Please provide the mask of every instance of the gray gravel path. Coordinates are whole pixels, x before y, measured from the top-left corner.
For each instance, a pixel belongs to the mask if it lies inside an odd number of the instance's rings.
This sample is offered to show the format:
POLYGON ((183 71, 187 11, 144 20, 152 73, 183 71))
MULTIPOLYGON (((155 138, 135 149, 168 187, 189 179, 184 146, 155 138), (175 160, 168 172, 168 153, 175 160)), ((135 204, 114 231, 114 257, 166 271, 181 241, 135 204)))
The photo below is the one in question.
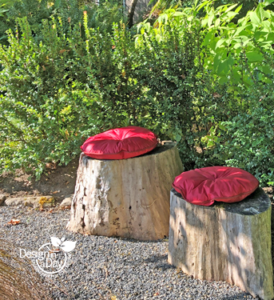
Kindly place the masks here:
POLYGON ((76 247, 69 264, 64 273, 56 276, 52 280, 45 278, 45 282, 51 290, 53 299, 108 299, 112 300, 133 299, 170 299, 174 300, 185 299, 189 300, 210 299, 222 300, 247 299, 255 299, 251 296, 243 292, 235 286, 231 286, 223 282, 212 282, 196 280, 184 274, 179 270, 167 264, 167 254, 168 240, 163 240, 156 242, 143 242, 95 236, 85 236, 68 232, 65 228, 69 218, 70 211, 57 211, 52 213, 30 210, 23 208, 0 207, 0 234, 20 247, 36 250, 43 244, 49 242, 51 236, 66 237, 66 240, 77 241, 76 247), (3 226, 13 218, 20 219, 22 225, 10 226, 3 226))

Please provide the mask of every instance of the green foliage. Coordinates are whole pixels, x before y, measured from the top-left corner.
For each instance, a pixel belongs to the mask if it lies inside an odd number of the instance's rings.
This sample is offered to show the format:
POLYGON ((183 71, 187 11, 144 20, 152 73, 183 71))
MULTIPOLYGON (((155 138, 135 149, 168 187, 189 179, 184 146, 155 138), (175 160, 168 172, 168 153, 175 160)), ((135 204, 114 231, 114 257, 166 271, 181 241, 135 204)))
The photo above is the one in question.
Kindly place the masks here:
POLYGON ((234 94, 234 100, 243 103, 238 108, 238 113, 228 121, 223 123, 227 130, 226 134, 220 139, 219 149, 224 153, 223 157, 228 165, 241 167, 255 174, 263 184, 274 185, 273 169, 274 165, 273 156, 273 130, 274 126, 273 117, 273 83, 274 79, 273 40, 274 28, 272 24, 274 19, 274 13, 264 8, 274 1, 266 1, 257 6, 255 10, 249 11, 245 17, 239 20, 237 24, 230 23, 229 17, 234 17, 241 7, 233 11, 227 6, 220 7, 207 13, 207 20, 212 19, 211 28, 206 28, 207 32, 204 43, 205 47, 209 48, 210 53, 207 57, 206 68, 218 76, 219 82, 229 84, 234 94), (241 110, 243 105, 245 109, 241 110))
POLYGON ((33 36, 30 26, 26 18, 18 20, 18 27, 15 35, 9 30, 9 47, 0 47, 0 61, 5 68, 0 75, 0 81, 2 93, 0 100, 0 116, 1 120, 0 135, 1 170, 13 170, 22 166, 26 171, 34 170, 38 179, 42 172, 46 162, 68 163, 73 157, 80 152, 80 146, 88 136, 110 128, 143 122, 140 114, 149 107, 142 97, 143 88, 131 74, 140 66, 138 59, 139 55, 135 49, 134 41, 126 30, 124 24, 114 26, 112 34, 88 27, 88 15, 84 13, 83 23, 76 26, 71 25, 66 32, 63 27, 62 19, 44 20, 39 34, 40 40, 33 36), (135 107, 133 99, 139 104, 142 110, 135 107))
MULTIPOLYGON (((4 67, 0 79, 2 90, 0 118, 2 119, 1 126, 1 160, 4 164, 6 169, 22 167, 29 171, 34 165, 36 169, 36 176, 40 175, 44 167, 44 162, 58 160, 62 163, 67 163, 72 155, 76 154, 81 143, 81 138, 88 126, 82 127, 89 119, 92 114, 90 107, 96 97, 93 92, 77 81, 71 82, 80 70, 74 68, 74 62, 70 54, 73 50, 68 47, 68 41, 62 33, 62 22, 50 21, 45 20, 42 28, 43 40, 38 44, 32 34, 27 19, 20 19, 19 27, 23 33, 21 38, 9 31, 9 47, 0 48, 0 59, 4 67)), ((77 35, 75 29, 75 40, 77 35)))
POLYGON ((241 6, 233 5, 215 6, 212 1, 197 2, 191 7, 166 10, 152 26, 147 20, 138 26, 138 33, 134 39, 123 22, 114 24, 110 29, 108 21, 104 29, 92 25, 92 14, 85 10, 73 20, 66 14, 48 18, 35 28, 28 21, 28 17, 18 20, 17 31, 8 30, 9 46, 0 47, 0 62, 4 68, 0 75, 1 92, 0 105, 0 156, 1 170, 13 170, 19 167, 35 171, 38 178, 47 162, 67 163, 80 152, 79 147, 87 137, 111 128, 132 125, 147 127, 164 139, 176 140, 186 169, 211 165, 225 164, 243 168, 254 174, 264 184, 274 184, 273 139, 274 135, 273 108, 273 25, 273 12, 267 9, 270 0, 251 11, 235 24, 235 19, 241 11, 241 6))
POLYGON ((222 139, 223 143, 220 146, 220 151, 225 153, 227 165, 232 166, 240 167, 252 173, 265 185, 274 185, 274 155, 273 157, 274 149, 274 132, 273 109, 273 89, 271 85, 267 85, 265 88, 264 95, 260 94, 256 87, 251 88, 248 95, 250 103, 250 108, 245 112, 239 114, 224 124, 226 132, 222 139))
POLYGON ((13 6, 16 1, 17 0, 0 0, 0 43, 5 37, 4 33, 8 28, 8 26, 6 22, 7 14, 12 6, 13 6))
MULTIPOLYGON (((157 40, 165 40, 169 35, 168 25, 173 23, 180 32, 182 41, 188 32, 199 32, 200 40, 196 38, 193 46, 196 50, 200 44, 200 48, 196 54, 196 60, 200 65, 200 72, 207 75, 216 90, 218 86, 222 91, 214 94, 224 101, 217 105, 215 111, 206 108, 211 108, 213 102, 209 100, 204 102, 201 111, 205 112, 208 119, 212 118, 213 124, 208 135, 201 138, 201 142, 208 142, 204 150, 203 161, 209 154, 209 148, 214 152, 209 162, 214 162, 214 158, 218 159, 221 163, 246 169, 257 176, 264 185, 274 183, 273 168, 273 132, 274 124, 272 120, 273 86, 274 78, 273 49, 272 45, 274 29, 273 24, 274 13, 266 8, 274 1, 270 0, 258 5, 253 11, 249 11, 244 18, 239 19, 237 23, 233 23, 241 9, 241 6, 233 5, 214 6, 212 1, 205 1, 190 8, 182 9, 169 9, 158 18, 157 28, 149 28, 147 24, 143 24, 143 34, 149 35, 144 28, 149 32, 155 34, 157 40)), ((202 80, 201 84, 204 91, 210 86, 208 82, 202 80)), ((199 166, 200 158, 196 162, 196 166, 199 166)))
POLYGON ((0 37, 2 37, 2 43, 7 44, 7 36, 5 33, 8 28, 15 30, 16 22, 16 18, 21 18, 26 17, 33 33, 39 41, 40 37, 42 22, 42 20, 49 20, 53 17, 57 18, 61 17, 63 25, 64 34, 68 32, 70 26, 79 26, 79 22, 82 22, 83 16, 83 12, 86 11, 89 17, 88 20, 88 26, 94 28, 100 28, 101 31, 111 31, 113 22, 118 22, 123 19, 122 7, 115 1, 105 1, 99 6, 92 2, 90 3, 80 2, 76 0, 56 0, 52 2, 48 0, 9 0, 14 2, 7 12, 5 18, 0 19, 0 37))
POLYGON ((199 59, 202 48, 203 34, 201 34, 199 26, 193 26, 190 31, 186 24, 181 25, 176 19, 172 19, 172 22, 164 22, 168 19, 167 14, 175 10, 169 10, 158 19, 158 28, 151 27, 149 23, 145 22, 139 26, 140 33, 136 38, 136 44, 144 60, 143 65, 146 66, 144 72, 146 72, 143 82, 145 83, 148 89, 147 96, 151 98, 154 108, 157 113, 153 113, 156 126, 154 130, 162 137, 177 141, 181 156, 185 166, 188 169, 194 166, 201 167, 212 164, 219 161, 214 155, 214 150, 211 146, 214 138, 213 134, 221 121, 227 118, 222 109, 216 109, 217 107, 224 108, 224 99, 217 96, 222 92, 221 88, 214 80, 208 76, 203 67, 203 61, 199 59), (207 147, 207 151, 203 150, 207 147))
MULTIPOLYGON (((179 42, 179 33, 175 26, 169 26, 170 36, 164 42, 151 35, 149 39, 139 36, 137 48, 134 40, 126 28, 125 24, 114 25, 112 34, 88 27, 88 16, 85 12, 82 25, 70 26, 68 30, 64 29, 61 17, 57 22, 54 17, 52 21, 44 20, 39 35, 39 40, 32 34, 30 26, 26 19, 19 19, 16 33, 9 31, 9 47, 2 47, 0 51, 0 61, 4 67, 0 77, 2 89, 0 116, 2 120, 0 137, 2 170, 13 170, 21 166, 28 170, 35 169, 38 178, 47 162, 67 163, 74 156, 80 152, 79 146, 88 136, 110 128, 131 125, 138 125, 153 129, 162 139, 172 139, 180 142, 180 148, 185 164, 191 167, 195 161, 200 167, 209 163, 198 158, 204 154, 197 153, 194 149, 210 144, 210 136, 204 143, 202 139, 209 129, 213 117, 206 115, 222 100, 213 96, 213 84, 200 71, 200 65, 195 62, 199 48, 195 48, 196 38, 200 39, 198 30, 193 34, 186 34, 183 43, 179 42), (204 110, 204 105, 212 100, 211 106, 204 110)), ((215 115, 216 122, 221 121, 221 115, 215 115)))

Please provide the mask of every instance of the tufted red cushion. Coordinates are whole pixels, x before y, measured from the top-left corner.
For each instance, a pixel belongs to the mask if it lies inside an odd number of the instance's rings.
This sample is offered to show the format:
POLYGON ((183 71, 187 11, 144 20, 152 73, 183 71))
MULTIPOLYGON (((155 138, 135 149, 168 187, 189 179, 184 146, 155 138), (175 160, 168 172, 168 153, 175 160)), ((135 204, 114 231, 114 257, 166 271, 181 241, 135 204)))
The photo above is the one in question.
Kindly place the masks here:
POLYGON ((94 158, 101 159, 124 159, 133 157, 141 155, 150 151, 154 149, 157 145, 157 136, 152 132, 147 129, 141 127, 133 126, 127 126, 129 127, 118 128, 109 130, 105 132, 98 134, 87 139, 81 147, 82 151, 87 155, 94 158))
POLYGON ((216 201, 226 202, 229 203, 238 202, 244 199, 258 188, 259 184, 258 180, 248 172, 238 168, 215 166, 213 167, 208 167, 184 172, 175 178, 173 185, 174 189, 182 195, 185 200, 193 204, 207 206, 212 205, 216 201))

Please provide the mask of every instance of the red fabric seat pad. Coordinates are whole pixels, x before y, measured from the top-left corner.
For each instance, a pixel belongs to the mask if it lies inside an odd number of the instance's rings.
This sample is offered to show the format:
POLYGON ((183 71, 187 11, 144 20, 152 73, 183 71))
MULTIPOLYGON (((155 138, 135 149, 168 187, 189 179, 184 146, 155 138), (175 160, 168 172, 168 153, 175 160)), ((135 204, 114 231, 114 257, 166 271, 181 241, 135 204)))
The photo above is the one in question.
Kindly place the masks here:
POLYGON ((157 145, 157 135, 147 129, 141 127, 133 126, 126 127, 113 129, 107 131, 88 138, 80 148, 88 156, 98 159, 125 159, 138 156, 146 153, 153 150, 157 145))
POLYGON ((185 200, 193 204, 208 206, 212 205, 214 201, 230 203, 237 202, 242 200, 252 193, 258 188, 259 184, 258 180, 253 175, 246 171, 238 168, 218 166, 209 167, 187 171, 182 173, 176 177, 173 183, 173 186, 176 191, 182 195, 185 200))

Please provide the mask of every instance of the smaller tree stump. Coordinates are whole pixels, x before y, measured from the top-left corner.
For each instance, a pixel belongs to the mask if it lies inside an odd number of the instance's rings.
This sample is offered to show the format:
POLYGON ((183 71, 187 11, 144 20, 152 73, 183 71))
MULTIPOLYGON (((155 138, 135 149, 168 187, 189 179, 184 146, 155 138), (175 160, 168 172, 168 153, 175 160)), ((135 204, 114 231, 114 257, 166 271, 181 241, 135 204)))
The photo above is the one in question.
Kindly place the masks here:
POLYGON ((191 275, 198 279, 207 280, 226 281, 239 287, 254 296, 258 296, 266 300, 271 300, 273 297, 273 275, 271 249, 271 203, 269 198, 260 187, 255 192, 241 202, 231 204, 217 203, 209 207, 194 205, 184 200, 181 195, 173 189, 171 190, 170 211, 169 252, 168 259, 169 263, 181 268, 184 273, 191 275))
POLYGON ((71 207, 71 217, 67 227, 69 230, 86 234, 109 236, 117 236, 142 240, 154 240, 161 239, 168 235, 169 229, 169 194, 174 178, 182 172, 183 168, 176 145, 175 143, 159 146, 151 152, 144 155, 128 159, 120 160, 102 160, 94 159, 81 153, 77 175, 77 179, 75 191, 71 207))

